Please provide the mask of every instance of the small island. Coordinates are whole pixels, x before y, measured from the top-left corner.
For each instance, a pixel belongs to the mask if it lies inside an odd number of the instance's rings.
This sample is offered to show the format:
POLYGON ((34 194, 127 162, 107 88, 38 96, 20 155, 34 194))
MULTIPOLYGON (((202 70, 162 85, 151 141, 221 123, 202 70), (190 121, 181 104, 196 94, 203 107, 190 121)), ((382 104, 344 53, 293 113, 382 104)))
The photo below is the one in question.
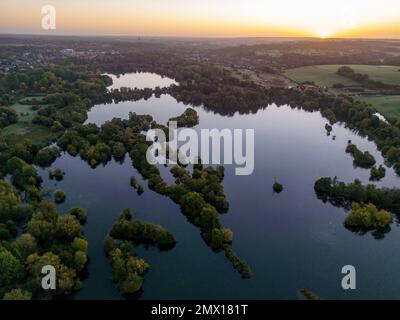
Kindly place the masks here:
POLYGON ((144 190, 142 186, 139 184, 134 176, 131 176, 130 181, 130 185, 136 190, 138 195, 139 195, 143 194, 144 190))
POLYGON ((379 181, 383 179, 385 177, 386 173, 386 170, 382 165, 378 168, 375 166, 371 168, 370 179, 370 181, 379 181))
POLYGON ((185 127, 189 128, 198 125, 199 121, 199 117, 196 111, 197 110, 195 110, 191 108, 187 108, 184 113, 177 117, 171 118, 170 118, 168 122, 175 121, 177 122, 178 127, 185 127))
POLYGON ((63 190, 59 189, 55 191, 54 190, 53 197, 54 195, 54 200, 56 204, 60 204, 64 202, 66 198, 66 194, 63 190))
POLYGON ((376 164, 376 161, 374 157, 367 151, 363 152, 359 150, 357 146, 353 144, 349 144, 346 149, 346 153, 352 154, 354 166, 358 167, 368 169, 372 167, 376 164))
POLYGON ((56 169, 49 170, 49 179, 51 180, 55 179, 57 181, 62 181, 64 178, 65 172, 63 172, 63 170, 59 168, 54 168, 56 169))
POLYGON ((276 181, 275 182, 273 185, 273 191, 278 194, 282 192, 283 192, 283 185, 276 181))
POLYGON ((119 219, 112 227, 110 232, 106 237, 104 243, 104 249, 107 256, 110 260, 112 267, 112 278, 114 282, 118 284, 118 288, 122 294, 134 294, 141 290, 143 282, 143 277, 149 267, 148 263, 142 259, 136 257, 134 253, 134 245, 144 244, 153 245, 163 250, 172 248, 176 243, 176 239, 172 233, 160 226, 147 222, 142 222, 137 220, 133 221, 131 212, 128 208, 122 211, 119 219))

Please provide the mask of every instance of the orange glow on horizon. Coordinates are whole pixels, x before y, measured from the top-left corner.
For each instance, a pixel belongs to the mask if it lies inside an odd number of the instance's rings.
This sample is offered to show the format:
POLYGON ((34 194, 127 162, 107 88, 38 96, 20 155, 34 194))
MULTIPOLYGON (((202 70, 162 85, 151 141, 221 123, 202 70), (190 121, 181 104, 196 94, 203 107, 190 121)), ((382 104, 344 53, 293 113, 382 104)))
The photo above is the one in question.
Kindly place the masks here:
POLYGON ((317 37, 323 39, 332 37, 389 38, 400 38, 400 0, 382 0, 378 3, 372 0, 337 0, 333 1, 305 0, 301 2, 293 0, 270 1, 266 0, 205 0, 201 1, 187 0, 116 0, 112 1, 102 0, 52 0, 2 0, 0 4, 0 33, 48 33, 40 29, 41 16, 40 11, 42 4, 53 4, 57 11, 57 27, 56 34, 74 34, 168 36, 221 37, 262 37, 266 36, 289 37, 317 37))

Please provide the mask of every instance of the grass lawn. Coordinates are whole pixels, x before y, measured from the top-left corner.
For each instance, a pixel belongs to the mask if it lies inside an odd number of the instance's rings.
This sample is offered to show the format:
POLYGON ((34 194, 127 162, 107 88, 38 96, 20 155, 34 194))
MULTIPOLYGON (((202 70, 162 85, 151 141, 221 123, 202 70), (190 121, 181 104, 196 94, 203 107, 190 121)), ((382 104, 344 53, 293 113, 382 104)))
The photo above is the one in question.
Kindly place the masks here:
POLYGON ((36 115, 37 113, 38 112, 31 109, 33 107, 30 105, 25 105, 17 103, 11 106, 17 113, 18 115, 18 121, 21 122, 28 122, 29 122, 29 124, 36 115))
MULTIPOLYGON (((285 75, 289 78, 297 82, 308 81, 312 81, 320 86, 325 86, 331 89, 334 83, 341 83, 345 85, 359 85, 359 84, 351 80, 336 74, 337 70, 343 65, 320 65, 314 66, 304 67, 286 70, 285 75)), ((359 73, 368 74, 371 80, 381 81, 381 82, 394 85, 400 85, 400 67, 392 66, 381 66, 359 65, 347 65, 359 73)))
MULTIPOLYGON (((322 87, 328 87, 330 91, 336 94, 342 93, 349 94, 348 92, 340 89, 333 89, 332 86, 336 83, 341 83, 347 86, 354 85, 359 87, 359 84, 351 80, 336 74, 337 70, 342 65, 323 65, 319 66, 311 66, 286 70, 285 75, 289 78, 298 82, 311 81, 322 87)), ((400 85, 400 67, 390 66, 349 65, 347 65, 359 73, 368 74, 371 79, 390 84, 400 85)), ((385 117, 393 117, 400 118, 400 95, 395 96, 372 96, 358 97, 358 98, 371 104, 385 117)))
POLYGON ((17 143, 25 139, 30 139, 34 141, 39 143, 44 141, 48 139, 52 134, 50 130, 46 127, 41 125, 33 124, 32 119, 36 116, 37 112, 31 109, 32 105, 25 105, 18 103, 11 106, 18 114, 18 122, 4 128, 0 131, 1 135, 5 137, 7 141, 13 143, 17 143))
POLYGON ((361 100, 367 102, 371 104, 384 116, 388 118, 390 117, 395 118, 399 118, 400 116, 400 96, 381 96, 377 97, 360 97, 361 100))
POLYGON ((35 142, 40 143, 46 140, 51 137, 52 133, 47 127, 35 124, 19 122, 17 123, 6 127, 1 130, 1 134, 5 137, 5 139, 11 143, 17 143, 25 139, 29 139, 35 142))
POLYGON ((357 85, 357 83, 351 80, 336 74, 336 72, 339 66, 307 66, 309 67, 304 67, 286 70, 285 75, 289 78, 297 82, 301 82, 308 81, 313 82, 318 85, 322 87, 327 87, 331 89, 333 85, 337 83, 341 83, 348 86, 357 85))

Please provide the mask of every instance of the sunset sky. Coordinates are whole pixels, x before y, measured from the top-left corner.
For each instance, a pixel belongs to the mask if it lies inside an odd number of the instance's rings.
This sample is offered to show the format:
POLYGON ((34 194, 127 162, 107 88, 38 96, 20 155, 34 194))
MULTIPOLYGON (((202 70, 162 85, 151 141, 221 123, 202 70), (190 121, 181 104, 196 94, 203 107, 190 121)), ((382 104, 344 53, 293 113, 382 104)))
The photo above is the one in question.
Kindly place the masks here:
POLYGON ((238 37, 255 36, 294 36, 341 37, 400 38, 400 0, 301 0, 182 0, 55 0, 51 1, 33 0, 0 0, 0 33, 37 33, 60 34, 78 34, 164 36, 238 37), (57 29, 49 31, 41 30, 41 7, 46 4, 53 5, 56 9, 57 29))

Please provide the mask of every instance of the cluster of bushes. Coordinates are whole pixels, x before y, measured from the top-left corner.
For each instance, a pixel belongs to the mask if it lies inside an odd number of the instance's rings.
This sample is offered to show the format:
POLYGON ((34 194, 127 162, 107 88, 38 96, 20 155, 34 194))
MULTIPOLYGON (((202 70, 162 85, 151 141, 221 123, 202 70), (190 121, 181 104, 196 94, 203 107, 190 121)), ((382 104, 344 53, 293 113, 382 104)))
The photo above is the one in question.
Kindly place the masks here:
POLYGON ((355 202, 352 206, 352 210, 350 214, 346 218, 344 223, 346 227, 353 229, 367 230, 376 229, 387 229, 393 221, 392 217, 390 213, 384 210, 378 210, 375 205, 370 203, 365 205, 361 205, 355 202))
POLYGON ((276 181, 275 182, 273 185, 273 190, 274 192, 279 194, 280 193, 283 191, 283 185, 276 181))
POLYGON ((120 292, 125 295, 134 294, 141 290, 143 282, 143 276, 149 267, 147 262, 134 256, 134 245, 128 241, 123 241, 119 242, 108 235, 105 240, 105 251, 112 265, 112 278, 115 283, 117 283, 120 292))
POLYGON ((49 147, 39 151, 36 155, 34 160, 35 164, 36 164, 42 167, 47 167, 51 165, 57 158, 59 155, 59 149, 56 147, 49 147))
MULTIPOLYGON (((0 267, 2 271, 0 275, 0 295, 5 299, 46 299, 58 296, 68 295, 81 288, 80 276, 87 263, 87 242, 83 237, 82 227, 77 219, 69 214, 62 216, 58 215, 54 205, 46 201, 41 201, 35 209, 27 225, 26 233, 22 234, 16 239, 9 239, 0 241, 0 267), (53 265, 56 270, 56 290, 42 290, 42 267, 46 265, 53 265)), ((10 210, 18 210, 22 202, 14 200, 12 204, 7 196, 10 210)), ((2 198, 0 203, 7 201, 2 198)))
POLYGON ((108 100, 108 102, 112 102, 113 101, 116 103, 123 101, 134 101, 143 100, 141 99, 147 100, 152 97, 153 93, 153 89, 147 88, 144 89, 130 88, 123 87, 119 89, 111 89, 107 96, 108 100))
POLYGON ((23 203, 21 197, 16 189, 8 182, 4 180, 0 180, 0 242, 4 240, 9 240, 13 238, 17 235, 17 227, 26 222, 26 221, 33 211, 33 207, 31 205, 23 203))
POLYGON ((371 168, 370 177, 370 181, 378 181, 382 180, 385 177, 386 173, 386 169, 381 164, 378 169, 376 166, 375 166, 371 168))
POLYGON ((136 244, 142 244, 140 243, 150 244, 156 246, 160 248, 168 248, 172 247, 176 244, 176 240, 173 234, 159 225, 156 225, 148 222, 144 222, 137 220, 132 221, 131 211, 128 208, 121 213, 120 219, 111 227, 110 236, 115 239, 125 241, 129 241, 136 244))
POLYGON ((371 80, 367 74, 362 74, 355 72, 355 70, 347 66, 343 66, 338 69, 337 74, 344 77, 348 78, 363 85, 364 86, 369 89, 378 90, 390 90, 392 94, 399 92, 400 92, 400 86, 392 85, 384 83, 380 81, 371 80))
POLYGON ((362 204, 374 204, 377 208, 386 210, 394 214, 400 214, 400 189, 394 188, 378 188, 372 184, 365 186, 357 179, 353 183, 347 184, 340 182, 335 178, 334 179, 328 177, 322 178, 316 181, 314 188, 319 199, 325 202, 329 202, 338 207, 351 208, 352 204, 355 202, 362 204))
POLYGON ((348 78, 356 82, 363 83, 361 84, 365 84, 368 82, 369 76, 366 74, 364 74, 356 73, 355 70, 350 67, 346 66, 342 66, 337 70, 337 74, 344 77, 348 78))
POLYGON ((299 290, 299 293, 304 300, 309 300, 313 301, 314 300, 321 300, 321 298, 317 295, 308 289, 306 288, 302 288, 304 289, 299 290))
POLYGON ((79 207, 75 207, 75 208, 70 209, 69 214, 73 216, 79 221, 81 225, 83 225, 85 224, 87 220, 87 216, 86 211, 85 209, 79 207))
POLYGON ((20 189, 26 192, 29 197, 33 199, 37 198, 39 195, 39 189, 42 179, 38 173, 36 167, 27 163, 23 160, 17 157, 13 157, 7 161, 6 166, 6 172, 12 175, 12 180, 14 185, 20 189))
POLYGON ((169 122, 174 121, 176 121, 178 127, 193 127, 199 124, 199 117, 196 111, 197 110, 195 110, 191 108, 187 108, 184 113, 179 116, 175 117, 169 119, 169 122))
POLYGON ((219 213, 227 212, 229 208, 229 204, 226 198, 222 184, 224 176, 224 166, 210 167, 204 168, 202 164, 198 164, 194 165, 192 174, 182 166, 176 165, 171 168, 171 172, 175 179, 176 184, 181 184, 186 190, 199 193, 202 195, 205 201, 217 209, 219 213))
POLYGON ((225 254, 228 259, 232 264, 235 269, 241 274, 242 278, 246 279, 251 278, 252 274, 251 270, 249 266, 246 261, 239 258, 229 246, 225 250, 225 254))
POLYGON ((136 149, 140 149, 140 153, 144 147, 147 151, 148 145, 144 136, 139 133, 150 128, 153 119, 149 116, 141 116, 131 113, 129 120, 114 119, 102 125, 100 128, 93 124, 85 125, 77 125, 63 134, 58 141, 58 145, 61 149, 66 151, 73 156, 80 154, 81 158, 88 162, 92 166, 94 167, 102 163, 104 164, 111 160, 113 156, 118 159, 123 158, 128 150, 132 152, 136 149), (140 147, 140 143, 145 144, 140 147))
POLYGON ((66 194, 63 190, 59 189, 58 189, 54 191, 53 195, 55 203, 60 204, 64 202, 66 198, 66 194))
POLYGON ((376 161, 374 157, 367 151, 363 152, 358 149, 356 145, 352 144, 349 144, 346 149, 346 153, 352 154, 354 165, 359 167, 368 169, 372 167, 376 164, 376 161))
POLYGON ((142 186, 139 184, 134 176, 131 176, 130 181, 130 185, 136 190, 139 195, 143 194, 144 190, 142 186))
POLYGON ((160 226, 146 222, 136 221, 132 221, 131 211, 127 209, 122 212, 118 221, 113 225, 111 230, 105 240, 104 247, 105 251, 111 262, 112 266, 112 275, 113 281, 117 283, 120 291, 124 294, 134 294, 141 290, 143 281, 143 277, 149 266, 144 260, 137 258, 134 254, 134 244, 147 244, 154 245, 162 249, 174 247, 176 241, 174 235, 160 226))
POLYGON ((0 107, 0 129, 15 123, 17 122, 18 118, 17 112, 13 109, 9 107, 0 107))
POLYGON ((57 181, 62 181, 64 178, 65 173, 62 169, 58 168, 54 168, 56 169, 49 170, 49 179, 51 180, 55 179, 57 181))

